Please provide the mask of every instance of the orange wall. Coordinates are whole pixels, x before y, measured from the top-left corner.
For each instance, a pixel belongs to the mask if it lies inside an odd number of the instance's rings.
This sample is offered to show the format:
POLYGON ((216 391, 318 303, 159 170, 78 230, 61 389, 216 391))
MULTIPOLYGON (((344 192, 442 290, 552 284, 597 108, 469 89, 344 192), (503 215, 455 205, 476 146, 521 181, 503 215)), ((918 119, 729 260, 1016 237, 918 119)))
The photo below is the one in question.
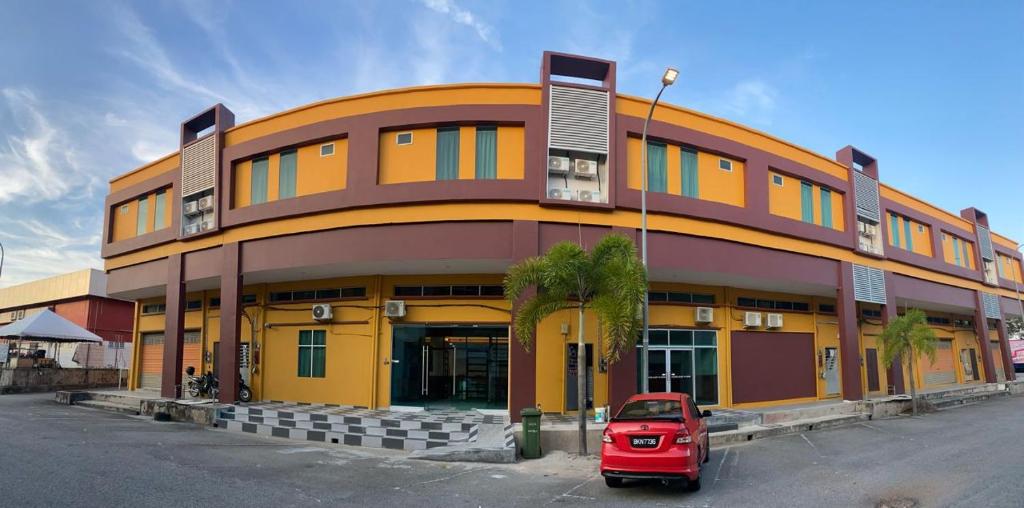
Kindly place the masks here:
MULTIPOLYGON (((931 233, 929 227, 916 221, 897 214, 887 213, 888 241, 888 246, 895 246, 894 239, 896 234, 892 230, 892 218, 896 217, 897 221, 898 233, 900 240, 900 248, 906 250, 907 242, 904 237, 906 229, 905 224, 909 223, 910 227, 912 244, 912 252, 931 257, 933 254, 931 244, 931 233)), ((950 240, 950 256, 952 256, 952 245, 950 240)))
MULTIPOLYGON (((704 152, 698 152, 698 199, 718 202, 743 207, 745 202, 744 193, 744 183, 745 165, 741 161, 704 152), (722 157, 733 162, 732 172, 719 169, 719 161, 722 157)), ((682 157, 680 145, 666 143, 667 171, 667 194, 682 195, 681 161, 682 157)), ((627 183, 630 188, 641 189, 642 185, 641 154, 642 141, 638 138, 629 137, 627 141, 627 183)))
MULTIPOLYGON (((113 219, 112 234, 113 241, 117 241, 137 237, 138 202, 143 195, 130 200, 114 206, 112 210, 113 219), (122 212, 122 206, 127 206, 127 212, 122 212)), ((145 195, 147 205, 145 224, 145 233, 155 232, 156 191, 145 195)), ((165 206, 164 225, 163 229, 170 226, 172 209, 171 188, 165 188, 165 206)))
MULTIPOLYGON (((381 132, 379 139, 379 167, 378 180, 380 184, 434 181, 436 174, 436 128, 381 132), (398 145, 395 138, 399 132, 412 132, 412 143, 407 145, 398 145)), ((460 151, 464 140, 460 138, 460 151)))
POLYGON ((1001 254, 997 254, 998 262, 998 267, 1000 276, 1006 279, 1018 282, 1023 282, 1021 276, 1021 265, 1017 260, 1001 254))
MULTIPOLYGON (((344 189, 347 181, 348 138, 339 138, 300 147, 297 149, 296 172, 296 197, 331 191, 344 189), (332 156, 320 157, 321 145, 334 142, 335 151, 332 156)), ((234 177, 234 207, 239 208, 251 205, 251 191, 252 159, 235 163, 233 171, 234 177)), ((268 155, 267 202, 279 200, 280 180, 280 152, 268 155)))
POLYGON ((523 179, 525 171, 525 140, 524 127, 508 126, 498 127, 497 179, 523 179))
POLYGON ((171 171, 179 171, 179 157, 177 153, 174 153, 141 167, 110 180, 110 189, 111 193, 119 191, 129 187, 133 185, 158 176, 171 171))
MULTIPOLYGON (((770 171, 768 175, 769 197, 769 213, 795 220, 802 220, 801 191, 802 180, 770 171), (774 176, 781 176, 784 184, 780 187, 773 182, 774 176)), ((845 230, 844 217, 844 198, 842 194, 830 188, 832 228, 841 231, 845 230)), ((822 226, 821 201, 821 186, 813 185, 812 193, 813 203, 814 223, 822 226)))
MULTIPOLYGON (((949 233, 943 233, 942 241, 944 260, 950 264, 956 264, 952 240, 956 236, 949 233)), ((975 269, 974 248, 973 243, 961 238, 961 259, 967 259, 966 268, 975 269)))

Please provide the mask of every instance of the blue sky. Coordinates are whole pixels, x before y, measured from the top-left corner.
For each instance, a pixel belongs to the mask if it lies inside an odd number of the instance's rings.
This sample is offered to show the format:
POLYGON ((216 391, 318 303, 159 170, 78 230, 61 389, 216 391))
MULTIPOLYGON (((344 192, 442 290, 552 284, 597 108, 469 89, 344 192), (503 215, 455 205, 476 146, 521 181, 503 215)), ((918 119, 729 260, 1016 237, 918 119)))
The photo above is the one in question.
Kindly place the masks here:
POLYGON ((102 267, 99 255, 103 198, 109 178, 177 149, 179 122, 218 101, 229 106, 240 122, 316 100, 391 87, 450 82, 537 82, 543 49, 571 52, 617 60, 619 91, 634 95, 653 96, 663 67, 678 66, 682 77, 662 99, 749 125, 828 156, 850 143, 878 158, 882 180, 955 213, 971 205, 988 212, 993 230, 1024 240, 1019 201, 1024 182, 1024 1, 966 2, 557 2, 438 0, 327 2, 53 2, 5 1, 0 24, 0 240, 8 250, 1 286, 85 267, 102 267))

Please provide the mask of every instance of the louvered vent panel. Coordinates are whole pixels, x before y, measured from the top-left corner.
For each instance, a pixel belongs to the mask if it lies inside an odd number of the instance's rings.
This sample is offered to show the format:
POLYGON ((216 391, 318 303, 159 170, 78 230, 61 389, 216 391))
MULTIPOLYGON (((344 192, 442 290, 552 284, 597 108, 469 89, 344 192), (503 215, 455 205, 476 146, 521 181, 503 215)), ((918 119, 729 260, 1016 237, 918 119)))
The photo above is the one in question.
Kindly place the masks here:
POLYGON ((607 91, 601 91, 566 87, 551 85, 549 120, 549 148, 604 154, 608 154, 609 120, 609 99, 607 91))
POLYGON ((982 300, 984 313, 987 319, 1002 319, 1000 304, 998 296, 994 294, 982 293, 982 300))
POLYGON ((886 304, 886 291, 884 273, 882 270, 855 264, 853 266, 854 292, 855 300, 865 302, 880 304, 886 304))
POLYGON ((182 156, 181 196, 185 197, 214 187, 216 175, 216 142, 215 135, 210 135, 203 139, 185 147, 182 156))
POLYGON ((989 230, 981 225, 976 225, 978 239, 982 256, 984 259, 993 260, 995 259, 993 247, 989 230))
POLYGON ((880 214, 878 182, 874 179, 858 171, 854 171, 854 186, 856 206, 858 215, 875 222, 880 222, 880 214))

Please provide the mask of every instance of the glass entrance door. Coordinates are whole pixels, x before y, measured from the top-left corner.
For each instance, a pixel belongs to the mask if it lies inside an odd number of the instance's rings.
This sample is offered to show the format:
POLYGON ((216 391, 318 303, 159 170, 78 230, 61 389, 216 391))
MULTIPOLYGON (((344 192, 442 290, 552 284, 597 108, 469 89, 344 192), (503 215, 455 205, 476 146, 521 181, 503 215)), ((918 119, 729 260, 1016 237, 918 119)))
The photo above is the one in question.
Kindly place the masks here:
MULTIPOLYGON (((648 387, 650 392, 682 392, 692 395, 698 404, 714 405, 718 403, 718 377, 717 332, 708 330, 660 330, 651 330, 648 352, 648 387)), ((637 373, 642 372, 642 345, 637 345, 637 373)), ((641 388, 638 375, 638 393, 641 388)))
POLYGON ((649 362, 648 369, 649 379, 648 384, 650 392, 678 392, 693 393, 693 351, 682 349, 651 349, 649 353, 649 362))

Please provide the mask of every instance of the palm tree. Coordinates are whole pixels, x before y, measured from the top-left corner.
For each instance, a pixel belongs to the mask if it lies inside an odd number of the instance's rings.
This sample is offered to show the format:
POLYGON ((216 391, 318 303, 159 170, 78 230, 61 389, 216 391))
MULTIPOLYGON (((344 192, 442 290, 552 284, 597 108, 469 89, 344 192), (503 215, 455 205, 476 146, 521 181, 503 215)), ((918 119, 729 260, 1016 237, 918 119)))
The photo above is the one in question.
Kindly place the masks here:
POLYGON ((515 307, 514 323, 516 337, 528 351, 538 323, 546 317, 560 310, 574 308, 578 310, 577 342, 578 351, 577 398, 578 402, 579 450, 580 455, 587 455, 586 424, 586 351, 584 339, 584 314, 590 308, 597 316, 608 345, 605 355, 609 362, 616 361, 622 351, 635 345, 640 325, 639 308, 647 288, 646 271, 637 256, 635 242, 622 235, 612 234, 602 238, 589 253, 579 245, 569 242, 562 242, 553 246, 542 256, 527 259, 509 268, 504 280, 505 295, 515 307), (535 293, 527 295, 529 289, 536 289, 535 293))
POLYGON ((910 386, 912 402, 912 412, 915 417, 918 413, 918 405, 915 382, 914 366, 918 357, 923 354, 928 356, 931 363, 935 363, 937 338, 934 332, 927 324, 926 314, 918 309, 908 309, 905 314, 890 321, 885 327, 881 335, 881 344, 883 351, 883 365, 891 365, 894 360, 898 358, 902 369, 902 364, 905 360, 909 370, 910 386))

